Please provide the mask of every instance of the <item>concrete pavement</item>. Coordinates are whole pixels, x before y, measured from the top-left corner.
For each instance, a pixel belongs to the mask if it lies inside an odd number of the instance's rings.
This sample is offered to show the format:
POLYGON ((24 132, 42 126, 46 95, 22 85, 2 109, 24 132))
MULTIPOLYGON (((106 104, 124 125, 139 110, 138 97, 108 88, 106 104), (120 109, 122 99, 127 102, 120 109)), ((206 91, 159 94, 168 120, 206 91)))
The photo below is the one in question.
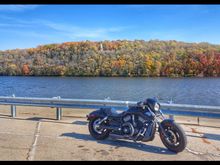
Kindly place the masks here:
POLYGON ((6 115, 0 115, 0 160, 220 160, 220 128, 208 127, 192 125, 182 125, 187 134, 188 142, 187 149, 180 153, 176 154, 171 152, 164 147, 157 133, 154 141, 146 143, 134 143, 133 141, 117 140, 108 139, 103 141, 95 141, 89 134, 87 126, 87 122, 85 118, 67 117, 60 121, 36 116, 32 117, 23 115, 22 117, 18 117, 14 119, 11 118, 6 115))

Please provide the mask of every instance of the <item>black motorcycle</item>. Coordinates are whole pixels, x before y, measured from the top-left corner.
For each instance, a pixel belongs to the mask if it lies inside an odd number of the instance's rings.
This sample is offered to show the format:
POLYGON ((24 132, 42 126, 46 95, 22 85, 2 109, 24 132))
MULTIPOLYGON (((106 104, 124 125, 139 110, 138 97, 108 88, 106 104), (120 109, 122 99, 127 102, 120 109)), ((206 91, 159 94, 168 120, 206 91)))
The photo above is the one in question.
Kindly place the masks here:
POLYGON ((127 139, 137 141, 142 141, 144 142, 151 141, 154 139, 156 131, 158 131, 161 139, 164 145, 170 150, 177 153, 182 151, 185 149, 187 142, 186 136, 182 128, 176 123, 171 119, 166 119, 162 113, 160 109, 160 105, 156 99, 151 99, 151 98, 141 102, 138 102, 136 106, 131 106, 125 111, 121 113, 118 113, 110 108, 102 108, 98 110, 94 111, 86 116, 89 121, 89 131, 92 137, 98 140, 104 140, 110 136, 117 139, 127 139))

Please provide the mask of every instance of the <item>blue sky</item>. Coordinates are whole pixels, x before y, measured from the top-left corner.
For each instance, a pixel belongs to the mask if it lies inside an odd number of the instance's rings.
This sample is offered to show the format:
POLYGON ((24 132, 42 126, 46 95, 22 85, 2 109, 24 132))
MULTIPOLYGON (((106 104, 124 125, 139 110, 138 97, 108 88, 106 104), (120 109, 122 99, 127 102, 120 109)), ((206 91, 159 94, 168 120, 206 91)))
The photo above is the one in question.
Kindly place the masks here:
POLYGON ((51 43, 59 43, 71 41, 78 41, 89 40, 93 41, 125 39, 132 40, 138 39, 145 40, 155 39, 164 40, 173 40, 189 42, 207 42, 215 44, 220 44, 220 5, 0 5, 0 50, 35 47, 39 45, 51 43))

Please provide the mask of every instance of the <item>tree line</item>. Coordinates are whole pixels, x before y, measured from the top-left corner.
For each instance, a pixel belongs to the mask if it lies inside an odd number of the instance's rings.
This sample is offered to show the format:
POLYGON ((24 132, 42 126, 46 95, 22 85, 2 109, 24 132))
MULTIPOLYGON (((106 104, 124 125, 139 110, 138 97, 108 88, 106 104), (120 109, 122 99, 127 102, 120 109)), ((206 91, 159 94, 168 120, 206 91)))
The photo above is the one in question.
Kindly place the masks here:
POLYGON ((113 76, 136 77, 186 77, 190 76, 209 77, 220 77, 220 45, 215 45, 207 43, 192 43, 178 42, 174 40, 169 41, 153 40, 148 41, 140 40, 128 41, 130 40, 117 40, 115 41, 107 41, 93 42, 89 41, 75 42, 68 42, 60 44, 55 44, 41 45, 35 48, 0 51, 0 75, 17 76, 25 75, 28 76, 113 76))

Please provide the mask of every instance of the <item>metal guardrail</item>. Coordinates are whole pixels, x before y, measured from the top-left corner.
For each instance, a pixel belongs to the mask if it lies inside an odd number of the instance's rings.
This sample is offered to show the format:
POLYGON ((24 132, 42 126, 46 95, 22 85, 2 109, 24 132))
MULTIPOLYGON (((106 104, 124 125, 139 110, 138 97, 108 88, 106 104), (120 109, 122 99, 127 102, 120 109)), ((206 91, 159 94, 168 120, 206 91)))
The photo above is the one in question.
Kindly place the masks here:
MULTIPOLYGON (((11 105, 11 115, 12 117, 16 117, 16 106, 27 106, 48 107, 52 107, 56 108, 56 118, 57 120, 61 120, 62 116, 62 108, 89 108, 93 109, 103 107, 110 107, 114 108, 118 110, 126 110, 129 106, 136 105, 137 101, 122 101, 105 99, 105 100, 82 99, 65 99, 58 96, 59 97, 47 98, 43 98, 21 97, 15 97, 15 95, 12 95, 12 97, 8 97, 0 96, 0 105, 11 105)), ((164 114, 168 114, 173 119, 173 115, 192 116, 198 117, 216 118, 220 118, 220 106, 214 106, 192 105, 182 104, 164 103, 159 103, 161 104, 161 108, 164 114)))

